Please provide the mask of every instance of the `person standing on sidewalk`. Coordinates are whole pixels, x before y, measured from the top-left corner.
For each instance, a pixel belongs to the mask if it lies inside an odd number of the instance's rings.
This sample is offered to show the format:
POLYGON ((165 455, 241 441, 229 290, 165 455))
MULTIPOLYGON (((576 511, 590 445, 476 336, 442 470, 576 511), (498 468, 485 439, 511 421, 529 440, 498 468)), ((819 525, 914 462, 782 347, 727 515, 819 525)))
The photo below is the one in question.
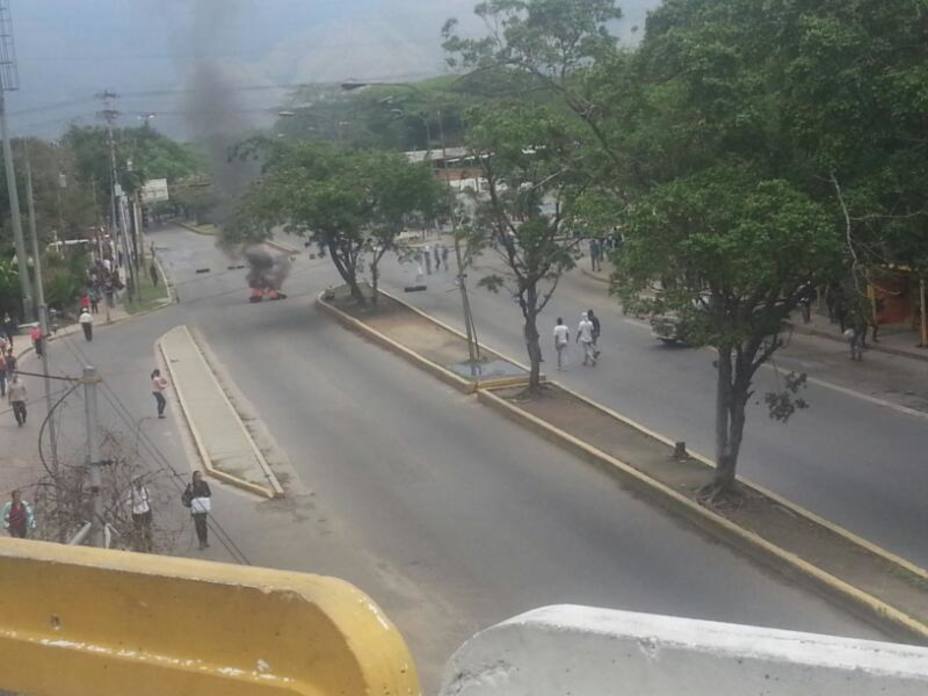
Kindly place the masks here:
POLYGON ((40 326, 37 324, 30 329, 30 337, 32 341, 36 355, 41 357, 43 354, 43 342, 44 338, 40 326))
POLYGON ((601 270, 601 265, 600 261, 602 250, 599 241, 594 238, 590 240, 589 246, 591 263, 591 270, 594 272, 601 270))
POLYGON ((435 268, 437 272, 441 267, 441 251, 440 247, 437 243, 433 248, 433 255, 435 263, 435 268))
POLYGON ((79 318, 79 322, 83 330, 86 342, 92 342, 93 338, 93 324, 94 320, 92 315, 88 309, 83 309, 79 318))
POLYGON ((30 504, 22 500, 21 491, 17 489, 11 492, 11 500, 5 503, 0 514, 3 520, 4 527, 11 537, 26 538, 30 530, 35 528, 35 518, 30 504))
POLYGON ((150 375, 152 392, 156 402, 158 419, 163 419, 166 405, 166 400, 163 393, 169 386, 167 379, 162 376, 159 369, 155 369, 150 375))
POLYGON ((8 400, 12 408, 17 425, 21 427, 26 423, 27 415, 26 401, 28 396, 26 387, 19 375, 14 373, 8 386, 7 392, 8 400))
POLYGON ((152 535, 152 513, 150 495, 148 489, 143 483, 143 476, 136 476, 132 482, 128 497, 128 503, 133 521, 135 550, 142 552, 151 552, 153 548, 152 535))
POLYGON ((0 398, 6 397, 6 384, 7 380, 6 359, 6 352, 3 346, 0 344, 0 398))
POLYGON ((563 322, 562 318, 558 317, 553 331, 556 352, 557 356, 557 369, 562 371, 563 363, 563 354, 566 349, 569 342, 569 330, 563 322))
POLYGON ((188 484, 182 497, 183 504, 190 509, 194 522, 200 551, 209 547, 208 538, 208 516, 211 511, 211 491, 207 482, 202 479, 201 471, 193 471, 192 482, 188 484))
POLYGON ((443 266, 446 272, 449 270, 448 260, 449 256, 449 250, 446 245, 442 245, 441 250, 441 258, 443 266))
POLYGON ((582 345, 584 352, 584 356, 583 365, 587 365, 596 366, 596 357, 593 339, 593 324, 589 319, 586 312, 583 312, 578 326, 577 341, 582 345))
POLYGON ((99 305, 100 293, 98 285, 94 283, 89 290, 90 307, 91 313, 95 315, 99 313, 99 305))
POLYGON ((426 272, 430 276, 432 272, 432 261, 431 250, 430 246, 426 244, 423 249, 423 253, 426 272))

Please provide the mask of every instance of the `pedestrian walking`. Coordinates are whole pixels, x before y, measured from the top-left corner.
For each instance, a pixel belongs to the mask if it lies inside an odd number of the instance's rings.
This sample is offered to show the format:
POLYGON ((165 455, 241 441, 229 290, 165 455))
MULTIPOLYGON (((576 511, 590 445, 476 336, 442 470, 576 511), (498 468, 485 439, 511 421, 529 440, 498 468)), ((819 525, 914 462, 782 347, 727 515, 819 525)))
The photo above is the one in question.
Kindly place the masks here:
POLYGON ((36 355, 41 356, 43 355, 44 344, 44 338, 40 326, 37 324, 30 329, 30 335, 36 355))
POLYGON ((12 347, 6 351, 5 359, 6 375, 7 383, 11 382, 17 367, 17 359, 12 351, 12 347))
POLYGON ((159 276, 156 264, 152 261, 149 267, 149 272, 153 286, 158 288, 159 282, 159 276))
POLYGON ((583 312, 579 323, 576 341, 581 344, 584 352, 584 356, 583 365, 587 365, 596 366, 596 355, 593 340, 593 324, 589 319, 586 312, 583 312))
POLYGON ((557 354, 557 369, 562 371, 563 365, 563 354, 566 350, 569 342, 569 329, 563 322, 562 318, 558 317, 553 331, 556 354, 557 354))
POLYGON ((446 272, 449 270, 448 260, 449 256, 449 251, 448 246, 442 245, 441 250, 441 254, 442 264, 446 272))
POLYGON ((89 294, 91 313, 95 315, 99 313, 99 308, 100 292, 98 287, 95 283, 89 290, 89 294))
POLYGON ((22 499, 21 491, 17 489, 12 491, 10 500, 5 503, 0 514, 3 520, 4 527, 11 537, 26 538, 30 530, 35 529, 35 519, 31 505, 22 499))
POLYGON ((89 292, 85 290, 82 294, 80 298, 79 304, 81 312, 90 310, 91 302, 89 292))
POLYGON ((432 272, 432 261, 431 250, 430 245, 426 244, 423 249, 426 272, 430 276, 432 272))
POLYGON ((14 373, 8 385, 7 392, 8 401, 12 408, 14 416, 18 426, 21 427, 26 423, 27 415, 26 403, 28 396, 27 390, 19 375, 14 373))
POLYGON ((850 359, 858 361, 862 360, 863 340, 866 330, 866 326, 862 329, 851 327, 846 329, 843 333, 844 338, 848 341, 850 353, 850 359))
POLYGON ((598 347, 598 340, 600 335, 601 327, 599 318, 595 315, 593 310, 589 309, 587 312, 587 317, 593 326, 591 334, 592 334, 592 341, 594 349, 594 357, 598 358, 600 354, 598 347))
POLYGON ((188 484, 182 496, 182 504, 190 509, 194 522, 200 551, 209 547, 208 538, 208 516, 211 511, 211 492, 207 482, 202 479, 201 471, 193 471, 192 482, 188 484))
POLYGON ((85 341, 92 342, 93 338, 93 324, 94 320, 92 315, 88 309, 84 309, 80 315, 79 322, 83 330, 85 341))
POLYGON ((0 346, 0 398, 4 398, 6 394, 7 371, 6 364, 6 355, 5 346, 0 346))
POLYGON ((440 245, 436 244, 433 249, 433 254, 435 266, 437 272, 441 267, 441 250, 440 245))
POLYGON ((126 500, 130 509, 133 522, 135 550, 142 552, 149 552, 153 551, 152 530, 152 514, 150 493, 143 482, 143 476, 136 476, 133 480, 126 500))
POLYGON ((152 393, 156 401, 158 419, 164 418, 164 412, 166 405, 166 400, 163 393, 169 386, 167 379, 162 376, 159 369, 154 369, 150 376, 152 393))

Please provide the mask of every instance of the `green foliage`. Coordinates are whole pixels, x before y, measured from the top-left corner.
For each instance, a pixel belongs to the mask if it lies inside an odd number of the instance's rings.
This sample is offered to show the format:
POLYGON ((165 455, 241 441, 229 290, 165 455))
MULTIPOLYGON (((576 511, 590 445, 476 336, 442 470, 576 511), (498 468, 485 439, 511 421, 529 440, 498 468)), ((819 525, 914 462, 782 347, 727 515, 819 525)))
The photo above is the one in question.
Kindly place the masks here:
POLYGON ((19 277, 16 267, 12 262, 12 258, 6 258, 0 257, 0 316, 5 313, 9 313, 12 316, 18 316, 21 311, 19 277))
POLYGON ((63 254, 51 253, 46 255, 43 261, 43 275, 46 304, 51 307, 61 310, 66 310, 72 307, 86 287, 87 281, 86 272, 89 262, 88 258, 85 254, 68 252, 63 254))
POLYGON ((327 144, 308 142, 294 144, 255 140, 239 148, 240 154, 262 153, 265 158, 263 175, 250 189, 238 212, 238 220, 229 233, 233 242, 268 238, 275 226, 283 226, 286 230, 306 237, 325 249, 357 300, 364 301, 356 279, 362 263, 362 254, 369 253, 375 284, 377 264, 385 252, 395 249, 397 237, 410 216, 433 214, 441 194, 428 166, 412 164, 401 154, 375 151, 343 150, 327 144))

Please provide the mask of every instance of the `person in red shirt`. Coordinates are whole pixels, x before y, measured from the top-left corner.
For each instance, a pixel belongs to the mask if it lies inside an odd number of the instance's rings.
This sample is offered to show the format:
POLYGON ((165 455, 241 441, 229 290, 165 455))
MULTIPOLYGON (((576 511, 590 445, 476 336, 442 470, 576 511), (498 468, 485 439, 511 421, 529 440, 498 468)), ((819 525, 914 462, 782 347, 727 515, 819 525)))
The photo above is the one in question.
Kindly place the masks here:
POLYGON ((89 294, 87 291, 84 291, 81 296, 80 301, 80 307, 81 311, 89 311, 91 307, 91 302, 89 294))
POLYGON ((42 357, 43 353, 43 335, 41 329, 37 324, 30 329, 30 336, 37 355, 42 357))

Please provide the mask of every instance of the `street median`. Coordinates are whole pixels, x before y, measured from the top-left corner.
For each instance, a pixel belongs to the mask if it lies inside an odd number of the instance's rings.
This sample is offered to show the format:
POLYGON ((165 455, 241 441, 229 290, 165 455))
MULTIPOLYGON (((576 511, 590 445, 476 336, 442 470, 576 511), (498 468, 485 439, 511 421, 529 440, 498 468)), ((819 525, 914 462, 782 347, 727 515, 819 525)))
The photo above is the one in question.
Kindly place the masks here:
POLYGON ((377 311, 350 307, 343 294, 319 298, 319 306, 348 327, 423 368, 464 393, 476 393, 479 401, 515 422, 615 476, 618 481, 762 563, 792 579, 799 580, 896 637, 928 644, 928 571, 755 484, 738 478, 733 496, 714 502, 706 501, 701 492, 714 475, 714 463, 699 454, 675 452, 674 441, 557 383, 545 383, 539 393, 527 394, 525 367, 497 353, 483 349, 485 355, 522 368, 523 373, 509 382, 466 378, 455 368, 466 355, 466 338, 450 327, 384 293, 377 311))
POLYGON ((466 336, 384 291, 380 291, 377 306, 369 302, 363 305, 352 301, 346 287, 324 292, 316 301, 320 308, 345 326, 428 372, 450 386, 466 394, 474 393, 478 388, 526 385, 528 380, 528 368, 491 350, 481 347, 479 360, 471 364, 466 336))
POLYGON ((158 344, 183 414, 204 470, 211 476, 248 492, 269 498, 283 497, 284 491, 276 476, 228 397, 199 346, 186 326, 179 326, 162 336, 158 344))

